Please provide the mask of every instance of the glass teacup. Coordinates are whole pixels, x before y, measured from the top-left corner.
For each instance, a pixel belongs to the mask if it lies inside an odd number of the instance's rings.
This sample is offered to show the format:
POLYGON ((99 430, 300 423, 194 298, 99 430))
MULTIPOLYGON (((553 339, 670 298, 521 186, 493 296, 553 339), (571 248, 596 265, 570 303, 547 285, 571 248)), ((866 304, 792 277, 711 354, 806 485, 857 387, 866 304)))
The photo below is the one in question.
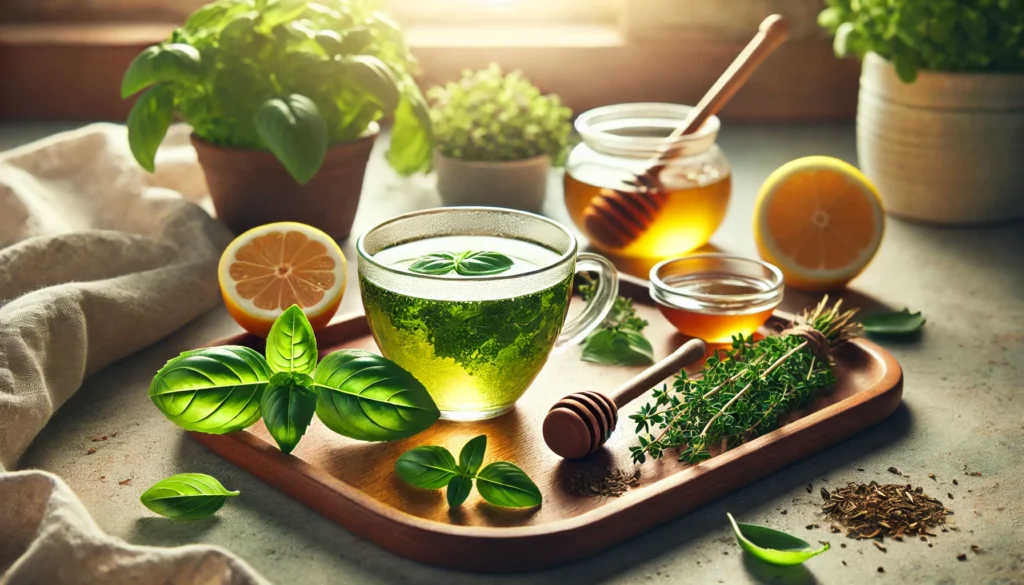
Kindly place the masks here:
POLYGON ((576 238, 559 223, 531 213, 486 207, 437 208, 398 216, 367 231, 357 242, 360 291, 370 328, 382 354, 412 373, 427 388, 445 419, 467 421, 491 418, 509 411, 541 370, 553 348, 578 343, 602 322, 611 308, 618 291, 617 271, 608 260, 595 254, 579 253, 576 238), (468 252, 495 252, 511 261, 511 266, 493 274, 445 272, 445 258, 458 258, 468 252), (575 272, 597 272, 597 290, 577 317, 566 323, 575 272), (441 266, 415 265, 423 257, 439 254, 441 266))

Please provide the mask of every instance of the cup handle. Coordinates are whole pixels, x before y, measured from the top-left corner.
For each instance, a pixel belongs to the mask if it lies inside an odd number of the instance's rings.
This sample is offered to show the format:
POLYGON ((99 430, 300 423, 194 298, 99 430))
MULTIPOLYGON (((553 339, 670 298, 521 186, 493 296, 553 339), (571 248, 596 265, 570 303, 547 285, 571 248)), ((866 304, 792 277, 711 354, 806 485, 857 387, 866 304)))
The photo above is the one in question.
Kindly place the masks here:
POLYGON ((600 255, 588 253, 580 253, 577 257, 575 272, 598 272, 598 279, 595 293, 581 313, 573 320, 564 324, 561 332, 556 341, 555 347, 577 344, 581 342, 604 321, 611 310, 618 293, 618 283, 617 270, 609 260, 600 255))

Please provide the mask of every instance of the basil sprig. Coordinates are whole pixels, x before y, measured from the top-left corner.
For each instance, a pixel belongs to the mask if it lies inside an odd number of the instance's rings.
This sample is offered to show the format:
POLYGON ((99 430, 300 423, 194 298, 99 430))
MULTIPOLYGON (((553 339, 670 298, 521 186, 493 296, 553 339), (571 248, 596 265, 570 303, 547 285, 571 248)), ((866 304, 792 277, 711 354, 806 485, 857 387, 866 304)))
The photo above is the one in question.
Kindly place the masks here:
MULTIPOLYGON (((601 325, 584 340, 581 360, 607 365, 624 366, 649 365, 654 363, 653 348, 650 342, 642 333, 648 324, 646 320, 638 317, 631 299, 619 296, 615 299, 612 309, 601 325)), ((595 292, 596 285, 591 281, 580 285, 579 289, 584 299, 589 300, 595 292)))
POLYGON ((447 500, 450 508, 457 508, 463 504, 471 492, 475 480, 477 489, 484 500, 493 505, 501 507, 524 508, 542 504, 542 496, 537 486, 521 468, 509 462, 494 462, 481 469, 486 446, 486 435, 480 435, 469 441, 461 451, 458 465, 447 448, 436 446, 420 446, 404 453, 396 461, 395 472, 404 481, 416 487, 428 489, 438 489, 447 486, 447 500))
POLYGON ((514 264, 513 259, 497 252, 483 251, 467 251, 458 254, 446 252, 439 252, 426 255, 416 260, 409 268, 411 272, 430 275, 440 275, 447 274, 453 271, 462 276, 488 276, 502 273, 510 269, 514 264))
POLYGON ((169 419, 187 430, 215 434, 225 434, 248 427, 262 417, 269 432, 284 453, 290 453, 295 448, 306 431, 315 411, 328 429, 345 436, 366 441, 387 441, 406 438, 430 427, 439 417, 439 411, 423 385, 408 372, 387 359, 362 350, 342 350, 328 355, 318 364, 316 338, 307 319, 299 307, 293 305, 276 320, 267 339, 266 358, 250 348, 239 346, 221 346, 186 352, 168 362, 154 377, 149 390, 150 399, 169 419))
POLYGON ((224 504, 227 498, 240 495, 238 491, 229 491, 215 478, 206 474, 192 473, 184 473, 174 475, 159 481, 143 493, 140 498, 141 503, 157 514, 174 519, 188 521, 201 519, 217 512, 224 504))

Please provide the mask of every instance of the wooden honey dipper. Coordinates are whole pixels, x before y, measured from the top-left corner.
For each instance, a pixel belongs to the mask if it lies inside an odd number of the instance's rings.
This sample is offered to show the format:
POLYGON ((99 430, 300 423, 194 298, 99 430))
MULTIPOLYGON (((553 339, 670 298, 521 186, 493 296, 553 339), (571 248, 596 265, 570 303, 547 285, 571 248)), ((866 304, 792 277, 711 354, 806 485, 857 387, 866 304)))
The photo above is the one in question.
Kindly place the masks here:
POLYGON ((705 352, 705 343, 699 339, 692 339, 665 358, 622 385, 608 395, 593 391, 584 391, 567 395, 552 406, 543 421, 543 437, 549 448, 558 455, 567 459, 581 458, 598 450, 608 439, 616 427, 618 410, 669 376, 703 357, 705 352))
POLYGON ((634 187, 636 191, 627 191, 604 189, 591 200, 583 214, 583 223, 589 237, 601 246, 623 249, 641 236, 654 221, 668 198, 659 177, 665 166, 664 161, 680 155, 683 147, 672 143, 680 137, 696 132, 709 117, 717 113, 747 81, 764 60, 788 38, 789 28, 787 21, 779 14, 768 16, 760 25, 758 32, 688 115, 686 119, 665 139, 657 154, 648 161, 646 170, 627 183, 634 187))

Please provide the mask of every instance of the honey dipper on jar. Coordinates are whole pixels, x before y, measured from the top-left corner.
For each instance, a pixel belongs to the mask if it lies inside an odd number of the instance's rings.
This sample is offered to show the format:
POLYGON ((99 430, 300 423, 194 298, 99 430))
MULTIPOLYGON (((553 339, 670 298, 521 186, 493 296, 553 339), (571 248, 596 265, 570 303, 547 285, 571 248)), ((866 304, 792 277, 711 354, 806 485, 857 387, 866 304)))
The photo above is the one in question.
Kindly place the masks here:
POLYGON ((589 238, 600 248, 622 249, 638 239, 653 223, 666 202, 666 189, 661 179, 667 161, 685 154, 683 146, 677 143, 678 138, 695 132, 727 103, 771 53, 787 39, 789 31, 788 23, 781 15, 771 15, 762 22, 758 32, 688 115, 664 140, 656 155, 647 162, 644 170, 625 182, 629 190, 603 189, 591 199, 583 213, 582 224, 589 238))

